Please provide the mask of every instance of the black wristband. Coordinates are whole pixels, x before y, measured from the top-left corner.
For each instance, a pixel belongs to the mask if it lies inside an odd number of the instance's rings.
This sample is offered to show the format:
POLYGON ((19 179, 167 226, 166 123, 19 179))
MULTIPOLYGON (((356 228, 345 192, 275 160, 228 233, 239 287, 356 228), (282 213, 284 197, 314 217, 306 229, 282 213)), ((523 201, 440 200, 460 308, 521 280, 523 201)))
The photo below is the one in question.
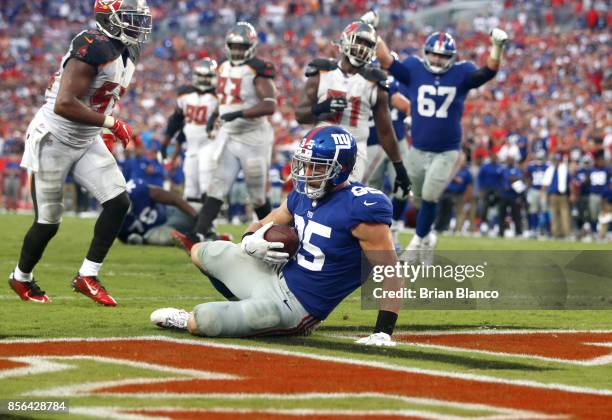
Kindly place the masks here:
POLYGON ((325 102, 320 102, 322 103, 317 103, 311 106, 311 113, 316 116, 318 116, 326 111, 324 108, 325 108, 325 102))
POLYGON ((243 234, 241 240, 248 236, 249 236, 255 233, 256 232, 247 232, 243 234))
POLYGON ((378 313, 377 321, 374 329, 374 333, 382 332, 387 334, 392 335, 398 316, 398 314, 390 311, 380 310, 378 313))

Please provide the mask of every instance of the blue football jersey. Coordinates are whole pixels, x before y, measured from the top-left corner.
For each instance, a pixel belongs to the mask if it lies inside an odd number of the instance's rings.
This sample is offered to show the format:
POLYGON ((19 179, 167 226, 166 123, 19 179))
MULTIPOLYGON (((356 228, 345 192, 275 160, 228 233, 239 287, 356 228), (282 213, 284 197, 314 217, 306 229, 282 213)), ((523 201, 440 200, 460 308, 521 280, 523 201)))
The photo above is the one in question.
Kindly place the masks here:
POLYGON ((604 167, 599 168, 594 166, 589 173, 589 179, 590 193, 592 194, 603 195, 608 185, 608 180, 610 176, 608 168, 604 167))
POLYGON ((152 200, 149 193, 149 185, 141 178, 132 179, 127 182, 127 190, 131 203, 130 210, 125 219, 118 236, 119 240, 126 241, 130 234, 135 233, 143 235, 152 228, 165 223, 167 218, 165 206, 152 200))
MULTIPOLYGON (((406 118, 406 114, 393 107, 389 104, 392 123, 398 141, 404 140, 406 135, 405 131, 404 120, 406 118)), ((369 134, 367 142, 367 146, 379 144, 378 134, 376 130, 372 113, 371 112, 369 120, 369 134)), ((389 86, 388 93, 389 101, 391 101, 392 96, 400 92, 400 84, 390 75, 387 80, 389 86)))
POLYGON ((580 194, 585 196, 590 193, 589 179, 589 175, 592 168, 579 168, 576 172, 574 176, 575 183, 578 185, 580 194))
POLYGON ((533 161, 528 164, 527 170, 529 177, 531 181, 531 186, 538 189, 542 187, 543 179, 544 179, 544 175, 548 167, 548 164, 544 162, 533 161))
POLYGON ((288 287, 307 311, 322 321, 347 296, 361 286, 361 248, 358 240, 351 234, 351 229, 361 223, 382 223, 390 225, 392 220, 392 206, 388 198, 380 191, 366 187, 358 183, 354 183, 333 193, 314 204, 307 196, 292 191, 287 198, 287 206, 294 219, 295 226, 298 232, 301 246, 296 256, 284 266, 283 273, 288 287))
POLYGON ((389 68, 389 72, 406 88, 401 91, 411 102, 411 115, 412 121, 411 134, 414 147, 422 151, 441 152, 459 149, 462 135, 461 120, 464 108, 464 103, 469 90, 475 87, 469 77, 477 68, 474 63, 465 61, 455 63, 445 74, 435 74, 428 71, 422 59, 416 56, 410 56, 401 63, 395 60, 389 68))

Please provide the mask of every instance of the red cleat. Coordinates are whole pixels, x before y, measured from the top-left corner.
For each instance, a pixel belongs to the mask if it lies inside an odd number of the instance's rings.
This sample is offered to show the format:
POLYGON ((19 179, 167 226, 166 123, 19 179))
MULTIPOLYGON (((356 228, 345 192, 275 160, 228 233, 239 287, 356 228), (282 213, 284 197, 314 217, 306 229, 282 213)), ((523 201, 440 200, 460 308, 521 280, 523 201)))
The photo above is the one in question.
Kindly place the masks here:
POLYGON ((48 303, 51 301, 44 291, 40 289, 35 280, 32 280, 28 282, 20 282, 14 278, 14 273, 11 273, 10 277, 8 282, 10 287, 18 294, 21 300, 26 301, 31 301, 39 303, 48 303))
POLYGON ((195 244, 203 241, 204 239, 202 236, 196 233, 192 233, 184 234, 176 230, 171 231, 171 235, 177 245, 182 248, 190 255, 191 253, 191 249, 195 244))
POLYGON ((75 292, 81 293, 98 303, 108 306, 115 306, 118 304, 113 297, 109 295, 96 276, 85 276, 77 275, 72 282, 72 286, 75 292))

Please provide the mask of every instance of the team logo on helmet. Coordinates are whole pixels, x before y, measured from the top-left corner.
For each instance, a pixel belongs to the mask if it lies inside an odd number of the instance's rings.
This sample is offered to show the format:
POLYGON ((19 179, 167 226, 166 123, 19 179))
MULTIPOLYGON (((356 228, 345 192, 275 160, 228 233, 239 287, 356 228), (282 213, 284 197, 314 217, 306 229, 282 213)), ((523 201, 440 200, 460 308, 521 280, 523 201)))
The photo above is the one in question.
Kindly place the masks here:
POLYGON ((134 45, 148 41, 152 28, 152 17, 148 6, 146 0, 96 0, 94 7, 94 11, 96 23, 99 30, 110 38, 117 39, 127 45, 134 45))
POLYGON ((309 131, 300 143, 293 156, 291 164, 291 175, 296 193, 304 194, 314 200, 319 199, 335 187, 345 182, 352 171, 355 164, 357 152, 356 142, 351 133, 338 126, 325 126, 315 128, 309 131))
POLYGON ((371 62, 374 55, 377 38, 375 29, 369 24, 359 21, 355 21, 346 26, 342 33, 340 46, 343 53, 354 67, 361 67, 371 62))
POLYGON ((226 55, 232 65, 240 65, 253 58, 255 55, 256 48, 258 43, 256 30, 249 22, 239 22, 226 34, 225 45, 226 55))
POLYGON ((429 71, 436 74, 440 74, 444 73, 450 69, 456 60, 457 51, 454 38, 448 33, 444 32, 435 32, 427 37, 423 50, 425 65, 429 71))

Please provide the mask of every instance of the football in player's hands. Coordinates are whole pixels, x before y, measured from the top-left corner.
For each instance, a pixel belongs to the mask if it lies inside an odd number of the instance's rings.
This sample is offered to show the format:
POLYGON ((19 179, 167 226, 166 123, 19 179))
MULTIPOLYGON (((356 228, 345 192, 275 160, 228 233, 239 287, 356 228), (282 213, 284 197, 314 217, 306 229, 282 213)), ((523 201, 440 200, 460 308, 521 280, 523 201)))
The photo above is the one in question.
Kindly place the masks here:
POLYGON ((283 243, 284 247, 278 250, 289 254, 290 258, 296 254, 299 248, 299 239, 296 229, 290 226, 286 225, 273 224, 265 233, 264 236, 264 240, 271 242, 278 242, 283 243))
POLYGON ((495 28, 491 30, 490 35, 492 43, 498 46, 504 46, 508 39, 508 34, 503 30, 499 28, 495 28))

